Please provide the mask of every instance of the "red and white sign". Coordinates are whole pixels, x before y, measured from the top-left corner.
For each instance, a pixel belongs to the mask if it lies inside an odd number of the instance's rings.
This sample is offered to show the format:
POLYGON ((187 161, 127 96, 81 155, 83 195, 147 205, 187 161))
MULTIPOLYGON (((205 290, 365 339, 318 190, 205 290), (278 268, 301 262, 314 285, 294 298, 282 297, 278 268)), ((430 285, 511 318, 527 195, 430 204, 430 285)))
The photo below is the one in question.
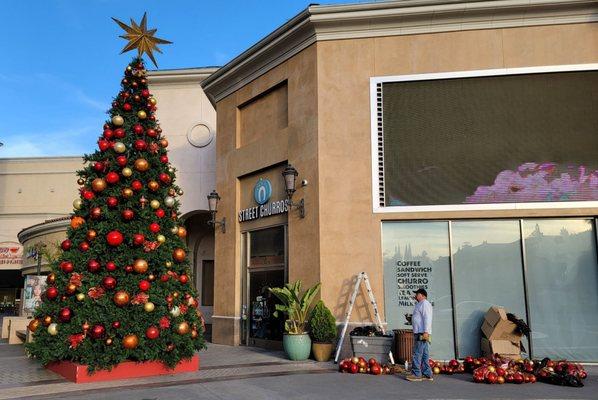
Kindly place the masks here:
POLYGON ((21 269, 22 265, 23 249, 22 245, 16 242, 0 242, 0 269, 21 269))

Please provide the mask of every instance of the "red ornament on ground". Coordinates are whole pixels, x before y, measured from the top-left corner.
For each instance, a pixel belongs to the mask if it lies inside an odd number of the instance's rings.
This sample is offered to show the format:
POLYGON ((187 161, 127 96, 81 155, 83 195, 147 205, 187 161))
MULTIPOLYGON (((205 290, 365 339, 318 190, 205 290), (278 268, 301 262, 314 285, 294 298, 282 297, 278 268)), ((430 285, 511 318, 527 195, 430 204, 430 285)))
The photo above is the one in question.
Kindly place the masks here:
POLYGON ((61 243, 61 249, 64 251, 66 251, 70 249, 72 245, 72 243, 68 238, 61 243))
POLYGON ((141 280, 138 285, 140 290, 145 292, 149 290, 151 286, 150 282, 149 282, 146 280, 141 280))
POLYGON ((111 246, 119 246, 123 241, 123 236, 118 230, 114 230, 114 231, 109 232, 106 236, 107 243, 111 246))
POLYGON ((114 184, 118 183, 120 179, 119 175, 115 172, 109 172, 106 176, 106 182, 108 182, 110 184, 114 184))
POLYGON ((117 268, 116 264, 112 261, 110 261, 106 263, 105 267, 107 271, 111 272, 116 270, 117 268))
POLYGON ((156 233, 160 231, 160 226, 159 224, 154 222, 149 225, 149 230, 154 233, 156 233))
POLYGON ((97 260, 93 259, 91 260, 89 260, 87 266, 88 271, 94 273, 98 272, 101 268, 101 266, 99 262, 97 260))
POLYGON ((147 338, 152 340, 158 338, 160 333, 158 328, 154 326, 151 326, 147 328, 146 332, 146 336, 147 338))
POLYGON ((50 300, 51 300, 55 299, 58 295, 59 293, 57 288, 53 286, 49 287, 48 287, 46 291, 46 297, 50 300))

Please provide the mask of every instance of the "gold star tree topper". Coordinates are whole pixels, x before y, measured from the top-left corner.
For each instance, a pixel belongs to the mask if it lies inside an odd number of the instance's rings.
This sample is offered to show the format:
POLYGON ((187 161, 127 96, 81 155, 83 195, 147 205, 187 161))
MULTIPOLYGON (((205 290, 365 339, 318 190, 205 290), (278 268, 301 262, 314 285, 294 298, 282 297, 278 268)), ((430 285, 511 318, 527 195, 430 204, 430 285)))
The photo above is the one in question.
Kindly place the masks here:
POLYGON ((153 53, 154 50, 162 54, 162 52, 157 45, 160 44, 171 44, 172 42, 153 36, 157 31, 157 29, 147 29, 147 18, 145 12, 139 25, 131 17, 131 26, 127 25, 116 18, 111 18, 127 33, 124 35, 118 36, 128 41, 127 43, 121 52, 121 54, 127 52, 136 48, 138 52, 139 57, 142 57, 143 53, 146 53, 156 67, 158 67, 155 59, 153 53))

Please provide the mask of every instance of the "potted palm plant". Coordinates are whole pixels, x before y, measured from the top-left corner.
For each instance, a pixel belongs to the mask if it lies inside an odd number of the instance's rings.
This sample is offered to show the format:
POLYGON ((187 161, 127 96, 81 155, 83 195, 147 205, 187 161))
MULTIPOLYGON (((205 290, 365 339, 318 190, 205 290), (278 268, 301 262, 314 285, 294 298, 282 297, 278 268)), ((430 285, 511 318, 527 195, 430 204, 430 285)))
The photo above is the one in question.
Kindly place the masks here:
POLYGON ((327 361, 330 359, 333 349, 333 343, 337 336, 336 320, 328 308, 327 308, 321 299, 315 306, 312 311, 309 322, 310 326, 310 332, 312 340, 312 350, 314 357, 317 361, 327 361))
POLYGON ((282 311, 287 317, 285 324, 285 333, 283 337, 283 346, 288 356, 291 360, 299 361, 308 359, 311 348, 311 341, 307 329, 307 319, 312 301, 320 289, 320 282, 308 289, 301 296, 301 281, 299 280, 294 283, 290 283, 281 288, 269 288, 270 292, 281 302, 275 306, 276 310, 273 314, 276 318, 282 311))

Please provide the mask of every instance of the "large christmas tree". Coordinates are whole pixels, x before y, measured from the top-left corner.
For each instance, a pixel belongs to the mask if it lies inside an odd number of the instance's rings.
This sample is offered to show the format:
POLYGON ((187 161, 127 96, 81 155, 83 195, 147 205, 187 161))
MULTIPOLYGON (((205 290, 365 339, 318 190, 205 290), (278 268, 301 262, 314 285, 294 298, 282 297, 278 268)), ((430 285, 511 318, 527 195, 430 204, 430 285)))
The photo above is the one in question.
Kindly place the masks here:
MULTIPOLYGON (((149 91, 143 59, 136 57, 126 68, 120 91, 114 100, 98 143, 99 150, 84 157, 85 167, 79 171, 80 198, 76 199, 67 238, 61 245, 63 252, 47 277, 48 287, 29 327, 33 334, 33 342, 27 344, 27 351, 45 365, 53 361, 68 360, 89 366, 90 370, 107 369, 126 360, 144 361, 158 360, 173 368, 180 360, 192 357, 196 351, 205 347, 201 317, 198 309, 197 294, 191 283, 185 241, 186 231, 178 219, 178 197, 183 191, 175 185, 175 170, 169 163, 167 152, 168 143, 155 117, 156 101, 149 91)), ((146 29, 143 18, 141 28, 146 29)))

